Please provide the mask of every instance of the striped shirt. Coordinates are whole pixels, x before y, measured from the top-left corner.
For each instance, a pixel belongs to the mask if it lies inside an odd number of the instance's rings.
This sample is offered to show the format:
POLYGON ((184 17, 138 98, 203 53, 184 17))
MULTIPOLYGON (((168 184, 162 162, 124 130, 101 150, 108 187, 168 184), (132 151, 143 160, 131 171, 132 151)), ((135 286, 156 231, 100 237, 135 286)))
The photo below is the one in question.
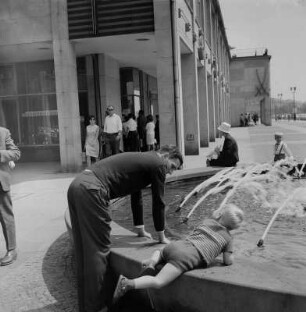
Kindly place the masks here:
POLYGON ((223 252, 232 252, 232 238, 228 230, 223 226, 215 220, 211 219, 206 219, 200 226, 196 228, 192 234, 187 237, 187 240, 191 242, 199 252, 207 264, 208 265, 213 262, 216 257, 223 252))

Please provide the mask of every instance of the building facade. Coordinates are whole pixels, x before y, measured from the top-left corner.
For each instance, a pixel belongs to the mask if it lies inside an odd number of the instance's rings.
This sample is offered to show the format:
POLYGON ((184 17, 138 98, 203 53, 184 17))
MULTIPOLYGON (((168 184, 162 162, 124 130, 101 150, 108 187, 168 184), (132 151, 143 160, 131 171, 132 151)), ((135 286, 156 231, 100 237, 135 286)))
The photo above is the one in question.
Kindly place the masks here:
POLYGON ((253 51, 253 53, 248 52, 239 54, 233 54, 230 64, 230 91, 231 113, 231 122, 232 126, 239 126, 240 122, 240 115, 251 114, 257 113, 262 123, 268 126, 271 126, 272 114, 270 82, 270 63, 271 57, 268 53, 267 49, 258 49, 253 51))
POLYGON ((8 127, 23 154, 23 161, 60 161, 63 171, 78 171, 81 167, 86 123, 89 115, 95 115, 99 125, 103 125, 107 105, 113 105, 118 115, 133 113, 137 116, 139 109, 144 110, 145 114, 159 115, 161 144, 177 144, 184 155, 200 155, 200 147, 206 147, 216 139, 218 126, 221 121, 230 121, 229 66, 230 54, 221 11, 218 0, 33 0, 29 1, 7 0, 0 3, 0 26, 2 30, 0 40, 0 125, 8 127))

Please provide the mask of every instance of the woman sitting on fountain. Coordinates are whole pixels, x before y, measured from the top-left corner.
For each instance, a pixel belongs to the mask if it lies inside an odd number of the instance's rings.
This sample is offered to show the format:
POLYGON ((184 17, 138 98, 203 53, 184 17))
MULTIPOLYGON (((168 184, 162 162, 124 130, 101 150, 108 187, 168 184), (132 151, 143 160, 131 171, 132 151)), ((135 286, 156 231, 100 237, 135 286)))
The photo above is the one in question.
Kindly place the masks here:
POLYGON ((184 239, 172 242, 161 250, 156 250, 153 254, 151 258, 143 261, 144 270, 139 278, 133 279, 129 279, 121 275, 120 276, 114 293, 113 302, 115 303, 128 291, 132 289, 142 289, 151 288, 158 289, 167 285, 185 272, 196 268, 207 267, 219 254, 223 253, 223 261, 225 265, 231 265, 233 262, 233 240, 229 231, 238 228, 243 220, 243 211, 233 204, 230 204, 219 211, 213 214, 213 219, 205 219, 193 232, 193 233, 184 239), (155 276, 155 266, 161 262, 166 263, 159 273, 155 276))
POLYGON ((207 158, 206 162, 207 166, 213 166, 230 167, 235 166, 238 161, 239 161, 238 150, 238 146, 236 140, 230 135, 230 131, 231 125, 225 122, 221 122, 223 123, 218 127, 218 129, 221 133, 221 137, 223 135, 224 139, 223 147, 221 148, 217 146, 213 152, 207 156, 207 158), (214 154, 216 157, 216 159, 214 159, 214 154))

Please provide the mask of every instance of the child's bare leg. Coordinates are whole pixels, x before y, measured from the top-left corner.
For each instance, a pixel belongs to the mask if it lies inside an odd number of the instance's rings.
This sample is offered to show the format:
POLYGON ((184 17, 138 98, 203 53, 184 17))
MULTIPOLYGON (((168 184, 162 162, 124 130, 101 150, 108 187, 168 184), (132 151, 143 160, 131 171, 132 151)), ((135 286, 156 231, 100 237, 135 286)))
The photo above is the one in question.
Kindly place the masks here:
POLYGON ((183 272, 182 270, 169 263, 168 262, 156 276, 145 275, 135 279, 129 279, 121 275, 119 278, 113 297, 113 303, 117 302, 127 291, 134 289, 142 289, 153 288, 158 289, 162 287, 167 285, 180 276, 183 272))
POLYGON ((135 289, 142 289, 151 288, 158 289, 167 285, 174 280, 180 276, 183 272, 182 270, 169 263, 167 263, 157 275, 153 277, 154 276, 142 276, 131 281, 135 289))
POLYGON ((144 268, 148 267, 152 267, 154 268, 161 260, 161 251, 159 250, 155 250, 152 255, 151 258, 146 259, 142 261, 142 265, 144 268))

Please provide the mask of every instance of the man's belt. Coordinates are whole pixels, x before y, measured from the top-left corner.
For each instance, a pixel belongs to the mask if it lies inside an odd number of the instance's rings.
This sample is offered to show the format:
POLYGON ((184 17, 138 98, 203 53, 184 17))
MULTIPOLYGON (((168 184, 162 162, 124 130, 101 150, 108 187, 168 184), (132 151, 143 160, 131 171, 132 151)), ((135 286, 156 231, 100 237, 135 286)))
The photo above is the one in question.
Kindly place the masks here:
POLYGON ((110 137, 117 136, 118 135, 118 131, 117 133, 106 133, 106 137, 110 137))

